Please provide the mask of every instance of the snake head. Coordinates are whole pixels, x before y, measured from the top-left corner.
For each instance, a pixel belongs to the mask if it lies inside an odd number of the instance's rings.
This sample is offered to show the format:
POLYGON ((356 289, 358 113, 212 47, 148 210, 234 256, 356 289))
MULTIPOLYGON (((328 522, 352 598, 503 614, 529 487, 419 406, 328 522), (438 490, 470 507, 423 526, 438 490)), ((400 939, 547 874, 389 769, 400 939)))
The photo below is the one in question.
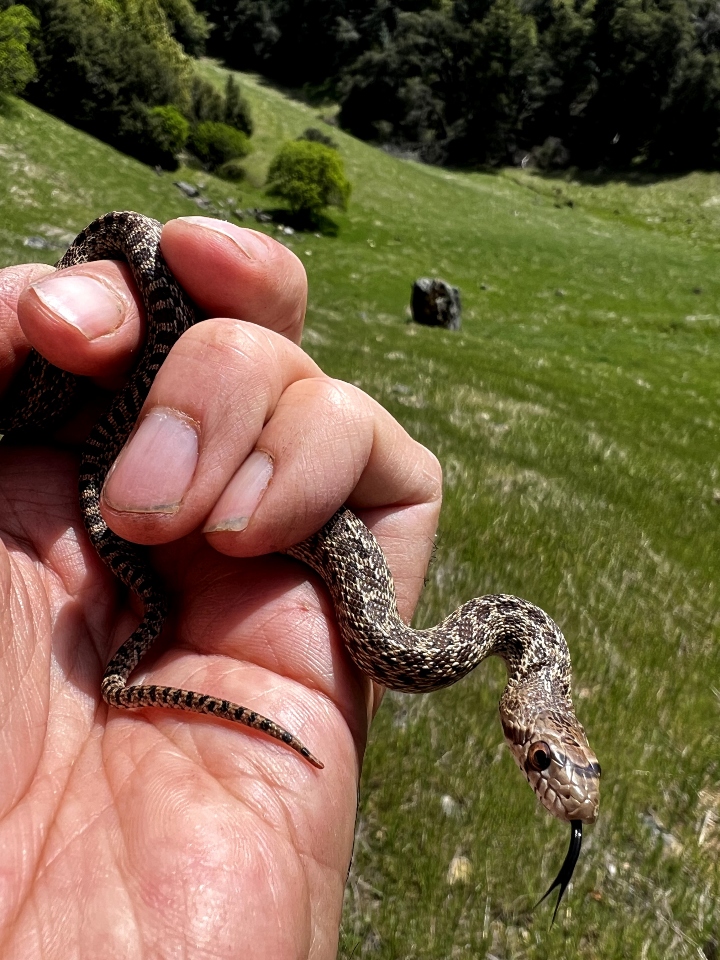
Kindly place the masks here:
POLYGON ((560 888, 552 919, 554 924, 562 897, 570 882, 581 851, 583 823, 593 824, 598 816, 600 766, 595 755, 590 748, 583 728, 576 718, 568 699, 561 714, 551 709, 540 711, 525 723, 503 717, 503 729, 512 754, 543 806, 558 819, 570 822, 571 840, 565 860, 556 878, 540 902, 550 895, 555 888, 560 888))
POLYGON ((552 709, 544 710, 534 715, 530 721, 524 722, 503 718, 504 733, 513 756, 543 806, 555 817, 566 822, 577 821, 588 824, 594 823, 598 817, 600 765, 589 745, 583 728, 569 706, 562 714, 552 709))

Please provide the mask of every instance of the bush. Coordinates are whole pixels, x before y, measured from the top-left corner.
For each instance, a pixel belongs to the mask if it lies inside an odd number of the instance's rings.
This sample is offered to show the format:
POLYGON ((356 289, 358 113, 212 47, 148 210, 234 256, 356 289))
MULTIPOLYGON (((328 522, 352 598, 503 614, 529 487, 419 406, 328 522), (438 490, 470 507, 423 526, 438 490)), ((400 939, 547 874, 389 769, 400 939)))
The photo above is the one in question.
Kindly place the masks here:
POLYGON ((16 5, 0 12, 0 94, 12 93, 17 94, 23 90, 29 81, 36 77, 36 67, 28 48, 39 28, 39 22, 26 6, 16 5))
POLYGON ((145 127, 142 138, 145 144, 145 150, 140 159, 151 165, 158 165, 166 169, 173 170, 177 168, 177 156, 187 142, 190 130, 190 124, 174 105, 145 108, 145 127))
POLYGON ((251 150, 248 137, 240 131, 224 123, 213 121, 205 121, 197 124, 192 130, 188 142, 188 147, 209 169, 213 170, 229 161, 245 157, 251 150))
POLYGON ((267 186, 269 194, 284 199, 289 205, 292 212, 316 216, 325 206, 332 205, 346 210, 351 190, 351 186, 345 175, 342 159, 337 151, 323 144, 306 140, 297 140, 284 145, 272 161, 269 169, 267 186))
POLYGON ((241 164, 239 159, 234 159, 224 163, 215 171, 216 175, 223 179, 233 182, 239 182, 245 179, 246 173, 244 168, 241 164))

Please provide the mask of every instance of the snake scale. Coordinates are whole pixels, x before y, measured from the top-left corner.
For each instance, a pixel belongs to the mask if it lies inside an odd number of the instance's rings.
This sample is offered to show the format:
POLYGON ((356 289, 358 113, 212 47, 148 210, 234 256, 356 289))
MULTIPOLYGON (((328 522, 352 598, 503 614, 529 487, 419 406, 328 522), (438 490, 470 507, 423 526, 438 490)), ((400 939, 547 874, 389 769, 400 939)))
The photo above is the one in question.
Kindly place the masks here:
MULTIPOLYGON (((571 823, 571 842, 565 862, 549 892, 559 885, 558 905, 581 850, 582 823, 594 823, 598 813, 600 767, 574 711, 570 693, 571 665, 566 641, 557 626, 541 609, 522 599, 507 595, 487 596, 469 601, 432 629, 415 630, 404 624, 397 613, 393 581, 384 556, 373 535, 352 512, 343 507, 313 536, 286 551, 319 573, 331 596, 342 636, 351 658, 362 671, 387 688, 411 692, 432 691, 458 681, 490 654, 504 659, 509 677, 500 701, 501 723, 510 750, 540 801, 553 816, 571 823)), ((107 473, 133 430, 156 373, 177 339, 198 319, 194 307, 171 274, 159 250, 161 224, 134 212, 109 212, 83 230, 57 264, 58 269, 104 258, 127 261, 146 310, 147 334, 141 357, 127 382, 89 434, 81 456, 79 491, 81 510, 90 541, 114 574, 142 600, 145 616, 109 662, 102 681, 102 696, 108 704, 122 708, 162 707, 208 714, 252 727, 286 743, 319 769, 323 766, 295 736, 257 712, 209 695, 158 685, 127 685, 131 674, 160 633, 168 611, 165 592, 148 561, 145 549, 118 537, 106 525, 100 511, 100 495, 107 473)), ((71 408, 81 381, 32 352, 0 406, 0 432, 5 435, 51 430, 71 408)))

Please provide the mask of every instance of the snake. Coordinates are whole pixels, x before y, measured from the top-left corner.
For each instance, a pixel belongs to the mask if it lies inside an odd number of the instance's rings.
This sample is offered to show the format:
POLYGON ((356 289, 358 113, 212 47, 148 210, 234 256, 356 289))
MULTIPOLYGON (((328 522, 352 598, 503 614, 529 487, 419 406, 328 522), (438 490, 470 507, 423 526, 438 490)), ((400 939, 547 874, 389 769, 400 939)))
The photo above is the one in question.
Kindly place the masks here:
MULTIPOLYGON (((498 705, 503 732, 512 755, 543 807, 553 816, 570 824, 571 838, 565 861, 544 898, 559 887, 553 921, 578 859, 582 841, 582 825, 594 823, 598 815, 600 766, 575 713, 571 697, 571 662, 566 640, 555 622, 538 606, 512 595, 492 595, 469 600, 432 629, 412 629, 398 614, 392 576, 383 552, 371 532, 351 510, 342 506, 318 532, 284 552, 315 570, 327 587, 345 647, 359 670, 387 689, 416 693, 434 691, 459 681, 491 654, 505 661, 508 679, 498 705)), ((324 765, 298 738, 271 719, 238 704, 206 694, 167 686, 128 683, 132 673, 159 635, 168 614, 166 590, 149 562, 147 549, 116 536, 104 521, 100 508, 102 487, 111 467, 135 427, 155 376, 174 344, 201 316, 168 268, 160 249, 161 223, 132 211, 113 211, 97 218, 78 235, 56 266, 59 270, 99 259, 123 260, 128 264, 145 309, 147 333, 139 358, 127 381, 89 432, 79 459, 79 507, 90 540, 103 562, 143 602, 142 620, 109 661, 101 683, 101 696, 108 705, 123 709, 160 707, 211 715, 256 729, 286 744, 319 770, 324 765)), ((82 379, 56 367, 33 349, 0 403, 0 434, 15 441, 51 433, 82 399, 82 379)))

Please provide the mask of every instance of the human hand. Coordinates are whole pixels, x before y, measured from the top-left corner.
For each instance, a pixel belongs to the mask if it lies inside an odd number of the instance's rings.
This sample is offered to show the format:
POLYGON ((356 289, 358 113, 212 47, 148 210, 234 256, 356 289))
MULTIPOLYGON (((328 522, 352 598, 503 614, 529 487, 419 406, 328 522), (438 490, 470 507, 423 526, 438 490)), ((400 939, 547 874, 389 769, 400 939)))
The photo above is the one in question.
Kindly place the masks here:
MULTIPOLYGON (((122 452, 104 493, 103 515, 115 533, 152 547, 151 558, 169 588, 172 614, 162 639, 133 676, 224 697, 272 718, 301 739, 326 765, 320 772, 283 745, 254 731, 210 718, 164 710, 110 711, 98 695, 105 664, 139 620, 139 611, 95 554, 84 532, 77 500, 77 455, 60 444, 40 448, 0 447, 0 610, 3 663, 0 685, 5 771, 0 787, 3 956, 8 960, 38 956, 167 957, 334 958, 344 886, 352 847, 357 785, 367 732, 379 695, 343 652, 325 590, 307 567, 274 554, 317 530, 343 502, 354 508, 379 539, 395 577, 400 614, 409 619, 423 583, 440 504, 439 465, 382 408, 356 388, 328 378, 299 348, 307 286, 301 264, 287 249, 260 234, 203 218, 167 224, 161 245, 172 272, 210 318, 183 335, 157 376, 134 438, 122 452)), ((80 265, 54 278, 52 268, 32 264, 0 271, 0 388, 6 388, 31 344, 56 365, 116 387, 132 364, 142 338, 141 312, 126 266, 109 262, 80 265)))

